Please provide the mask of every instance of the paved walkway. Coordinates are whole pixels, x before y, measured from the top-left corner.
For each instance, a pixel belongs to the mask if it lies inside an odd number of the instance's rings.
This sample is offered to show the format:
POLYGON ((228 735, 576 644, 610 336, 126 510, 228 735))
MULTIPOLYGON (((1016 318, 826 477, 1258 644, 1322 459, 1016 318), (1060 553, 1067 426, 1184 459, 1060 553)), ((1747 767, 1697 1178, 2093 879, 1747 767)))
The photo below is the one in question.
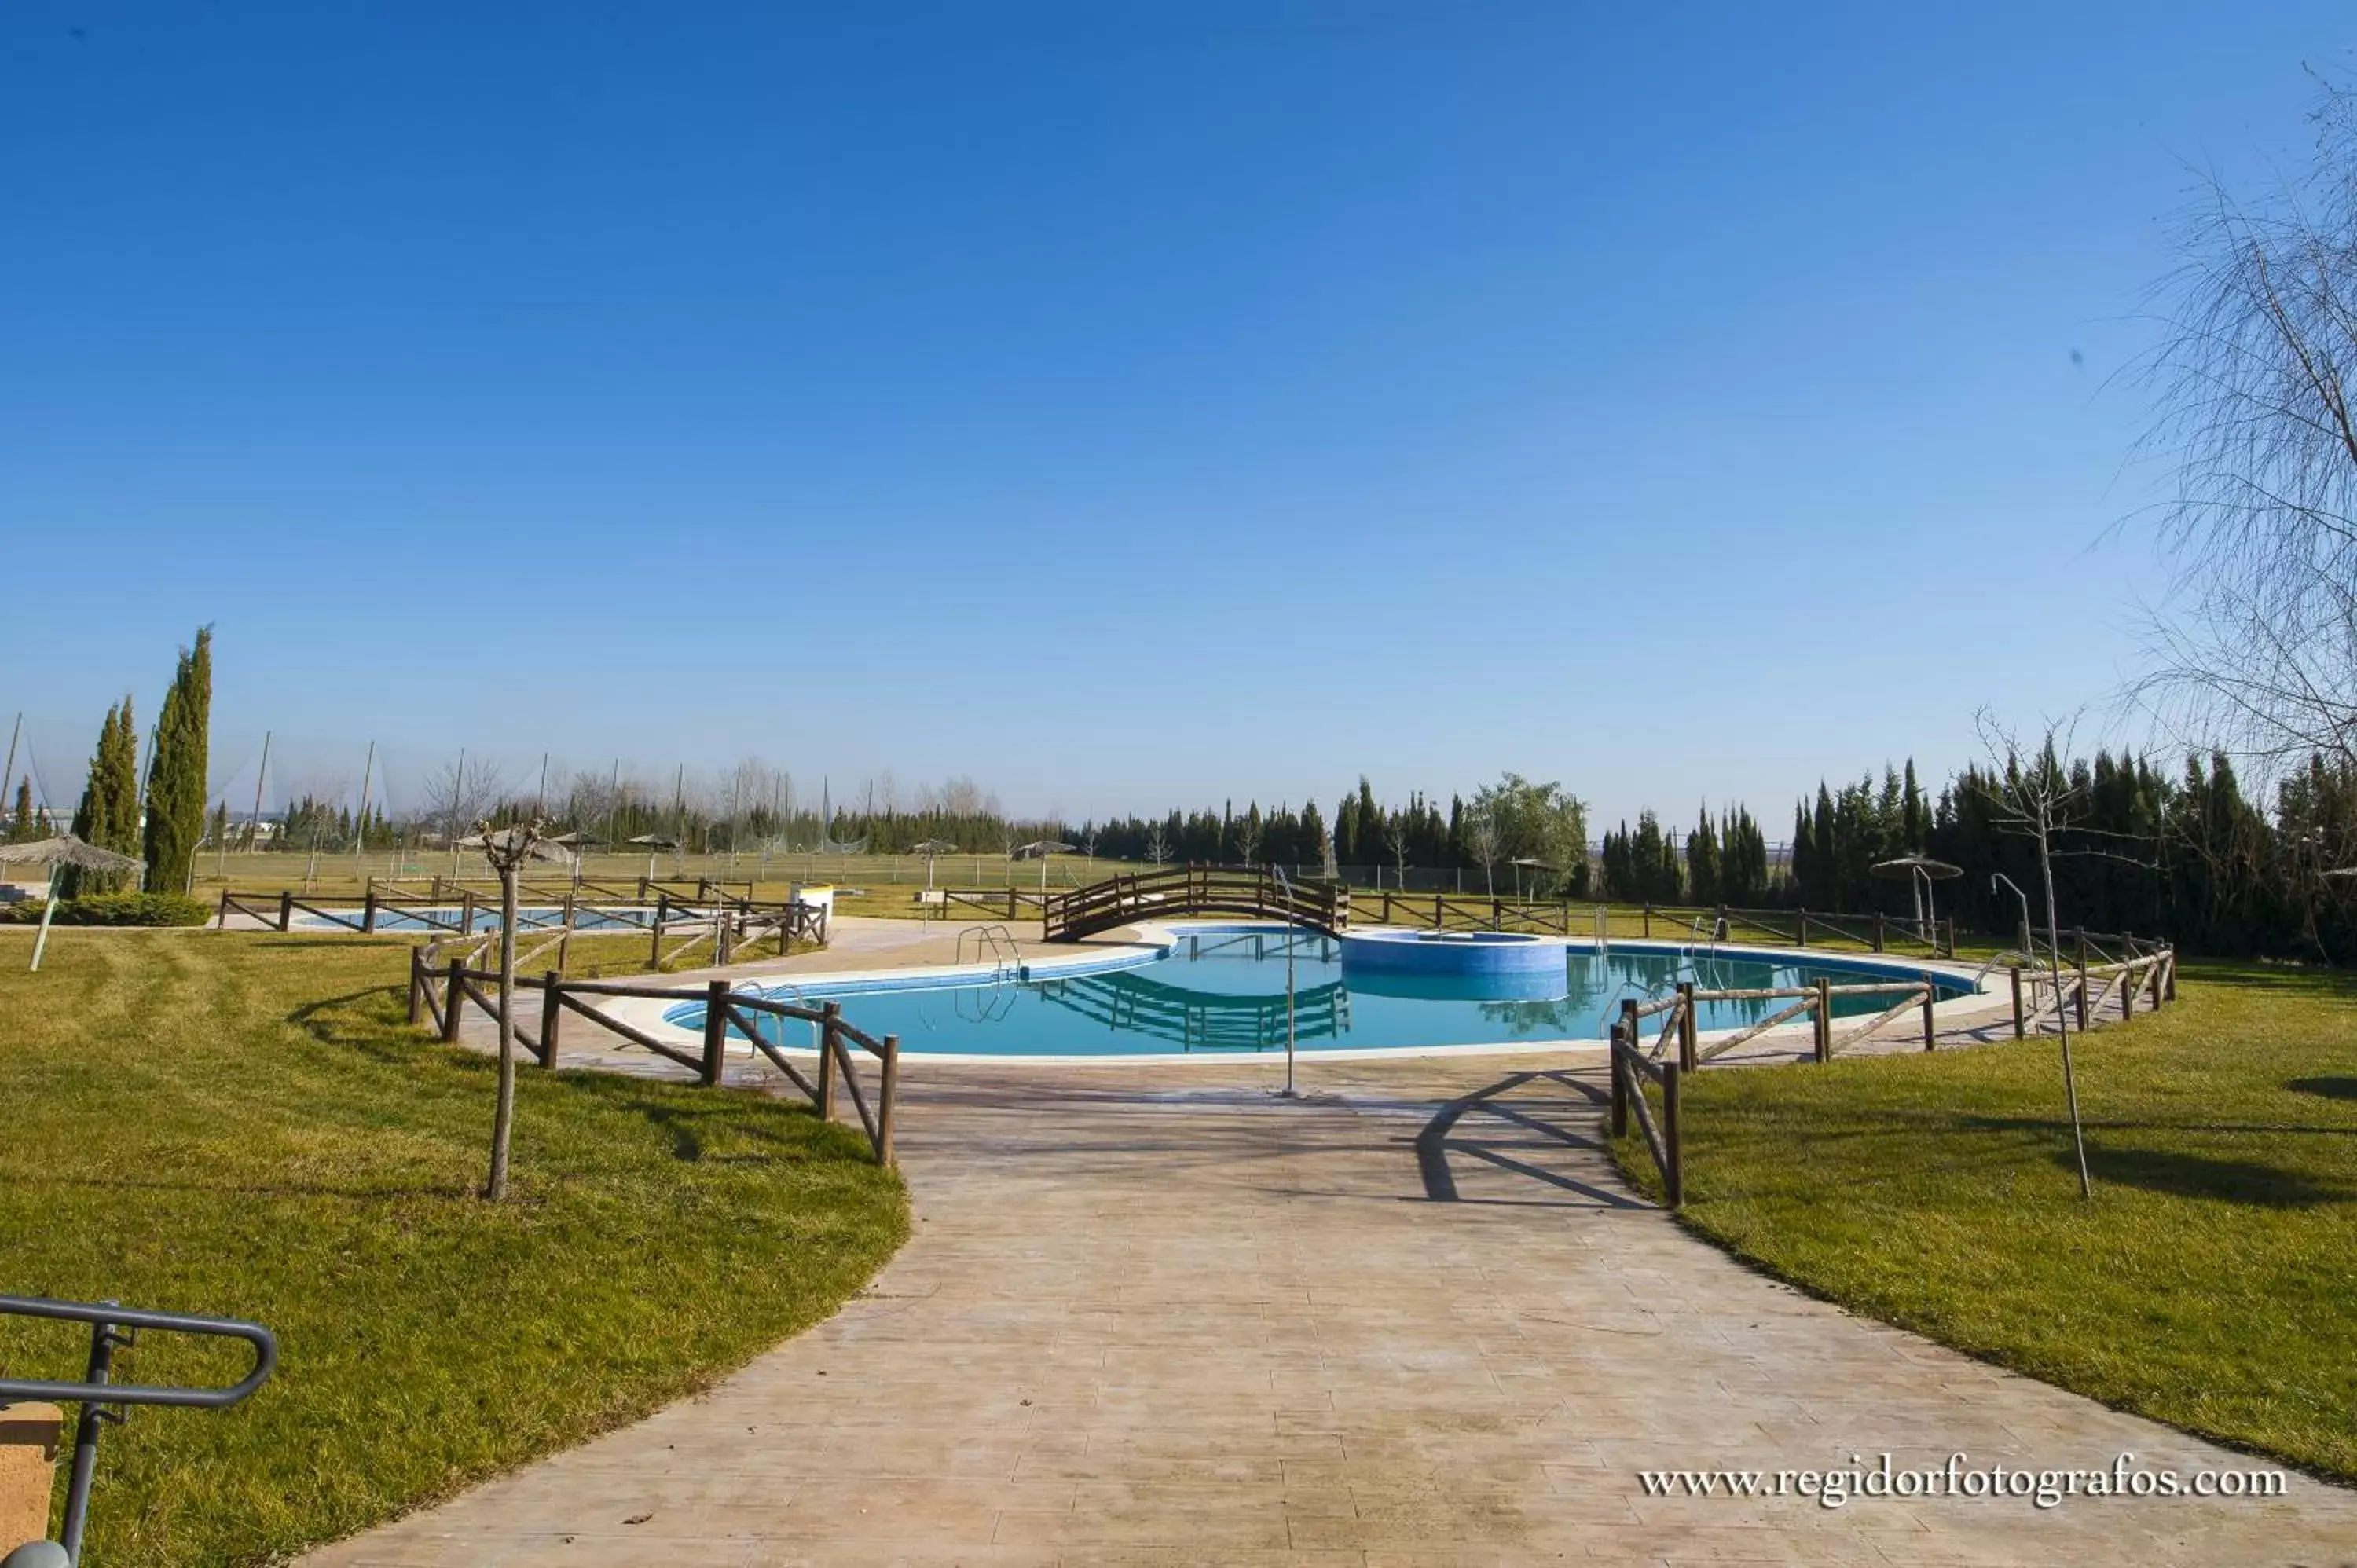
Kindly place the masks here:
POLYGON ((1824 1469, 1889 1451, 1899 1466, 2109 1466, 2123 1451, 2161 1468, 2246 1466, 2250 1461, 1843 1313, 1753 1275, 1624 1193, 1598 1146, 1592 1057, 1307 1064, 1308 1099, 1279 1100, 1274 1063, 1071 1070, 908 1066, 902 1137, 916 1236, 862 1296, 696 1400, 304 1561, 319 1568, 413 1568, 425 1564, 1135 1563, 1458 1564, 1554 1562, 2328 1563, 2357 1561, 2357 1496, 2294 1477, 2287 1498, 2266 1502, 2085 1500, 2042 1512, 2026 1500, 1713 1500, 1646 1497, 1639 1468, 1824 1469))

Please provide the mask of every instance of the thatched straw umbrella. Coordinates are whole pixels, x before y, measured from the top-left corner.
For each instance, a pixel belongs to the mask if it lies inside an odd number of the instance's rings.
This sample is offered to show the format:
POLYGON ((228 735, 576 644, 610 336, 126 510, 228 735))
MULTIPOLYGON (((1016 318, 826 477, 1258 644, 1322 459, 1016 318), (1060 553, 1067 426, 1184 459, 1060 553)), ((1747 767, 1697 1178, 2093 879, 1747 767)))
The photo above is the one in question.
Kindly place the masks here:
POLYGON ((678 840, 657 833, 649 833, 630 838, 626 841, 629 844, 645 847, 648 852, 646 878, 651 881, 654 878, 657 851, 678 851, 682 845, 678 840))
POLYGON ((142 860, 94 846, 70 833, 44 840, 0 846, 0 865, 38 865, 48 868, 43 911, 29 969, 36 972, 40 966, 55 908, 55 885, 58 867, 64 865, 102 872, 121 872, 143 869, 142 860))
POLYGON ((934 866, 936 858, 942 854, 957 853, 957 846, 951 841, 944 839, 929 839, 911 845, 911 853, 926 856, 928 870, 927 890, 931 891, 934 885, 934 866))

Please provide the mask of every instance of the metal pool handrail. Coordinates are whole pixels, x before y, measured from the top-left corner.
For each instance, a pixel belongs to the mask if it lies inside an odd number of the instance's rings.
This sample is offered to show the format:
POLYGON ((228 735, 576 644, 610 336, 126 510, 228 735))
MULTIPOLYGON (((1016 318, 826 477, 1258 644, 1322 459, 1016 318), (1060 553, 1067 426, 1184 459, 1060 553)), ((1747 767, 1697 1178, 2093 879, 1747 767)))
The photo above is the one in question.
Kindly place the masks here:
POLYGON ((275 1337, 266 1326, 247 1321, 123 1307, 112 1302, 91 1304, 0 1294, 0 1315, 90 1324, 92 1337, 83 1381, 0 1379, 0 1402, 30 1401, 81 1403, 61 1540, 69 1564, 79 1563, 102 1421, 124 1419, 103 1407, 138 1404, 220 1410, 238 1403, 260 1389, 274 1369, 278 1352, 275 1337), (116 1384, 110 1381, 114 1350, 133 1345, 140 1329, 243 1339, 254 1348, 254 1363, 244 1378, 228 1387, 199 1388, 173 1385, 116 1384))

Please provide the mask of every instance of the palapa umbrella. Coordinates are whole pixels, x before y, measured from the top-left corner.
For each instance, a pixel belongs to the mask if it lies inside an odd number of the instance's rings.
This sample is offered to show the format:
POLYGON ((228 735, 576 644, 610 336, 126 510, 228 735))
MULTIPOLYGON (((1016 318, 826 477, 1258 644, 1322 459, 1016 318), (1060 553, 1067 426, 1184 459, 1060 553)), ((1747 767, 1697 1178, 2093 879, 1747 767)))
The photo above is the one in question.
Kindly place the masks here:
MULTIPOLYGON (((583 830, 575 830, 548 838, 544 842, 576 852, 606 843, 601 837, 583 830)), ((581 865, 576 854, 571 867, 572 881, 576 889, 581 878, 581 865)))
POLYGON ((1012 853, 1013 859, 1038 858, 1041 864, 1040 889, 1043 897, 1047 887, 1048 859, 1051 854, 1073 852, 1078 846, 1071 843, 1051 840, 1041 840, 1017 846, 1012 853))
POLYGON ((102 873, 142 869, 142 860, 94 846, 70 833, 48 839, 0 847, 0 865, 38 865, 48 868, 43 911, 29 968, 35 972, 40 967, 55 907, 56 869, 63 865, 102 873))
POLYGON ((943 839, 930 839, 912 845, 911 852, 926 856, 928 868, 927 890, 931 892, 934 884, 934 862, 939 855, 957 852, 958 847, 952 842, 943 839))
POLYGON ((1909 878, 1914 883, 1919 903, 1918 917, 1919 936, 1928 929, 1937 957, 1937 920, 1932 887, 1935 882, 1962 876, 1962 867, 1919 854, 1910 854, 1874 864, 1871 867, 1873 875, 1889 879, 1909 878))
POLYGON ((1522 873, 1524 868, 1551 872, 1555 872, 1561 869, 1558 865, 1539 857, 1528 856, 1517 856, 1509 863, 1515 868, 1516 879, 1516 895, 1518 901, 1522 898, 1522 873))
POLYGON ((631 837, 626 841, 630 844, 645 847, 648 852, 646 879, 652 880, 654 876, 656 854, 658 851, 676 851, 681 847, 678 841, 663 835, 651 833, 631 837))

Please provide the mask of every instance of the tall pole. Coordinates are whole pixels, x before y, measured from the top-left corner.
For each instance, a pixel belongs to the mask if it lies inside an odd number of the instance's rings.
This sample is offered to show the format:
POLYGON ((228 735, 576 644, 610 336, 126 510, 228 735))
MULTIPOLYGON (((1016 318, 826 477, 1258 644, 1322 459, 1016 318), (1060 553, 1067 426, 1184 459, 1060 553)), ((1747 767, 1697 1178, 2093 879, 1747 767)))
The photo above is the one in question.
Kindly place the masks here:
POLYGON ((369 745, 364 767, 356 826, 356 860, 365 856, 365 842, 375 744, 372 738, 369 745))
POLYGON ((254 802, 249 826, 250 839, 253 853, 259 853, 259 824, 268 763, 273 736, 272 732, 265 730, 265 739, 258 769, 254 802))
POLYGON ((465 749, 461 747, 457 755, 457 761, 453 775, 449 818, 446 825, 451 850, 451 877, 455 882, 459 876, 458 822, 461 798, 465 791, 464 776, 465 749))
POLYGON ((609 802, 608 844, 610 851, 615 842, 619 799, 619 757, 614 760, 609 786, 609 802))
MULTIPOLYGON (((5 769, 0 771, 0 791, 4 791, 15 782, 15 761, 21 735, 23 714, 21 709, 16 716, 8 749, 5 769)), ((18 823, 15 828, 21 837, 25 832, 24 824, 18 823)))
POLYGON ((540 779, 535 804, 535 817, 545 816, 545 798, 549 754, 544 750, 540 771, 540 779))

